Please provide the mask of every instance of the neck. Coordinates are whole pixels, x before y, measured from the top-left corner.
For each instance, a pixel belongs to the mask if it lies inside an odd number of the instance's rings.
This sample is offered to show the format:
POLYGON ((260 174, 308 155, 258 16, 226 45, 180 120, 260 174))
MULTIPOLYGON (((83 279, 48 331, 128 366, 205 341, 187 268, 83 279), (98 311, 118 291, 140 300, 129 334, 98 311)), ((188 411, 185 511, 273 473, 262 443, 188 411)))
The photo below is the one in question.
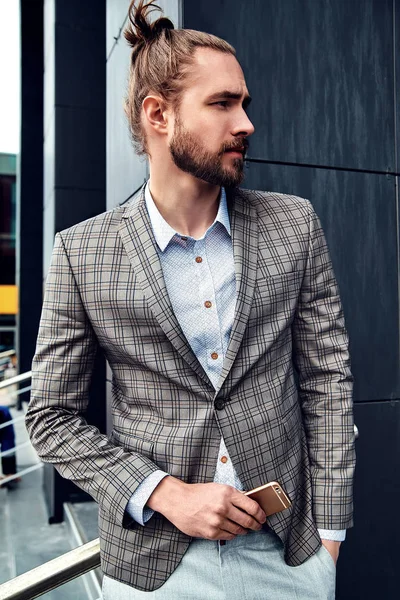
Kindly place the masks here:
POLYGON ((220 186, 209 184, 177 169, 169 169, 168 173, 152 168, 150 163, 150 191, 153 199, 160 213, 168 224, 176 231, 182 235, 194 237, 196 239, 201 238, 214 221, 218 211, 220 191, 220 186))

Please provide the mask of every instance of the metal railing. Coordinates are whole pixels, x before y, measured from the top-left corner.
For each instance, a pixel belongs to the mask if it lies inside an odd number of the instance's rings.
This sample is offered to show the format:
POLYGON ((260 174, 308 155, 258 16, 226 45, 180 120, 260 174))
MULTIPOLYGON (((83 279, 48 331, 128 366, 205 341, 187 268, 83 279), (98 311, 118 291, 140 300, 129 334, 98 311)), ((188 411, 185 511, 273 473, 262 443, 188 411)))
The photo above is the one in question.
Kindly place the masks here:
MULTIPOLYGON (((2 451, 0 453, 0 457, 7 456, 15 454, 16 451, 24 447, 30 446, 31 448, 31 442, 29 441, 27 441, 20 444, 15 445, 15 446, 8 450, 2 451)), ((9 423, 5 424, 8 425, 9 425, 9 423)))
MULTIPOLYGON (((39 470, 43 468, 43 463, 38 463, 11 475, 8 475, 0 479, 0 486, 3 486, 11 481, 12 481, 32 472, 39 470)), ((0 595, 0 600, 1 600, 1 596, 0 595)))
POLYGON ((5 380, 1 382, 0 383, 0 390, 4 389, 12 385, 14 385, 21 382, 31 378, 32 371, 29 371, 16 376, 5 380))
POLYGON ((1 352, 0 353, 0 360, 4 359, 5 358, 9 358, 15 355, 16 355, 16 350, 15 350, 11 349, 13 350, 9 350, 1 352))
POLYGON ((100 566, 100 552, 99 539, 96 539, 37 567, 1 585, 0 586, 0 600, 32 600, 100 566))
MULTIPOLYGON (((30 385, 16 391, 11 392, 7 392, 6 395, 7 399, 8 399, 19 396, 20 395, 26 392, 31 390, 31 386, 30 385)), ((1 402, 1 397, 3 396, 0 396, 0 404, 1 402)))
POLYGON ((22 415, 22 416, 9 420, 1 424, 0 425, 0 429, 7 427, 12 424, 25 420, 25 415, 22 415))
MULTIPOLYGON (((39 463, 26 468, 18 472, 1 478, 0 481, 0 485, 2 486, 29 473, 43 468, 43 464, 39 463)), ((11 386, 18 384, 31 378, 31 371, 29 371, 0 382, 0 390, 3 390, 11 386)), ((0 457, 14 454, 16 450, 32 444, 28 441, 15 446, 7 451, 0 452, 0 457)), ((23 415, 0 424, 0 430, 14 424, 25 420, 25 416, 23 415)), ((10 392, 6 394, 6 398, 17 396, 31 389, 31 386, 27 386, 15 392, 10 392)), ((10 350, 0 354, 1 357, 13 355, 16 351, 10 350)), ((0 405, 1 403, 1 395, 0 397, 0 405)))
MULTIPOLYGON (((31 371, 15 376, 0 382, 0 392, 5 389, 9 387, 13 386, 27 380, 31 378, 31 371)), ((18 410, 22 410, 22 400, 19 396, 26 392, 30 391, 31 387, 30 385, 15 391, 6 392, 6 397, 9 399, 14 397, 18 397, 18 400, 16 405, 18 410)), ((1 396, 0 398, 0 404, 1 402, 1 396)))

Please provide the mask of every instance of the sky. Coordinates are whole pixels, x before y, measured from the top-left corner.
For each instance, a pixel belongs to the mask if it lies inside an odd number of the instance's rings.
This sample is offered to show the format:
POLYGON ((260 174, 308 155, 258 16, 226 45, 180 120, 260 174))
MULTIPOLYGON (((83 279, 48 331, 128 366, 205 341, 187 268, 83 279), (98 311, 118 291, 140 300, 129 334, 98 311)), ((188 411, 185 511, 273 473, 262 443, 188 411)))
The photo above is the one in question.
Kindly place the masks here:
POLYGON ((19 0, 0 0, 0 153, 18 154, 19 150, 20 108, 20 60, 19 37, 19 0))

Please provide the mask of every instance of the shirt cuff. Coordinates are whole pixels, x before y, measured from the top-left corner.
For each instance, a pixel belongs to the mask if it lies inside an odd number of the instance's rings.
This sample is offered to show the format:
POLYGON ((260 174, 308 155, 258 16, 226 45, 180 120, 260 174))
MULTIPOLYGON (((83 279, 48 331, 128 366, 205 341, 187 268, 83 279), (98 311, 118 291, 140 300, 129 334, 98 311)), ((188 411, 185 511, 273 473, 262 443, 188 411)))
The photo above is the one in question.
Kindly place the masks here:
POLYGON ((127 505, 126 510, 131 517, 142 526, 153 516, 154 512, 153 510, 145 506, 149 498, 162 479, 169 474, 159 470, 157 470, 144 479, 132 495, 127 505))
POLYGON ((341 542, 345 540, 346 536, 346 530, 336 530, 318 529, 318 532, 321 538, 322 539, 341 542))

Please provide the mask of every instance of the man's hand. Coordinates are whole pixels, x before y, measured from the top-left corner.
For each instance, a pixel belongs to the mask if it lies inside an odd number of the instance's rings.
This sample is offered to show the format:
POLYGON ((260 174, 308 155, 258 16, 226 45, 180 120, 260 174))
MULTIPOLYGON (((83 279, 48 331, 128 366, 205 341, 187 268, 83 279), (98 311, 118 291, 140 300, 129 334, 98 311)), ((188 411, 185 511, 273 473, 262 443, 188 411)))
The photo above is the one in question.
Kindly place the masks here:
POLYGON ((266 515, 257 502, 249 498, 231 486, 216 483, 198 484, 187 484, 171 476, 166 476, 155 489, 147 502, 147 506, 153 510, 161 513, 181 531, 189 536, 212 540, 230 540, 239 535, 246 534, 249 529, 257 531, 261 528, 266 519, 266 515))
POLYGON ((321 539, 322 543, 331 555, 333 560, 336 566, 336 564, 338 559, 341 542, 331 540, 321 539))

